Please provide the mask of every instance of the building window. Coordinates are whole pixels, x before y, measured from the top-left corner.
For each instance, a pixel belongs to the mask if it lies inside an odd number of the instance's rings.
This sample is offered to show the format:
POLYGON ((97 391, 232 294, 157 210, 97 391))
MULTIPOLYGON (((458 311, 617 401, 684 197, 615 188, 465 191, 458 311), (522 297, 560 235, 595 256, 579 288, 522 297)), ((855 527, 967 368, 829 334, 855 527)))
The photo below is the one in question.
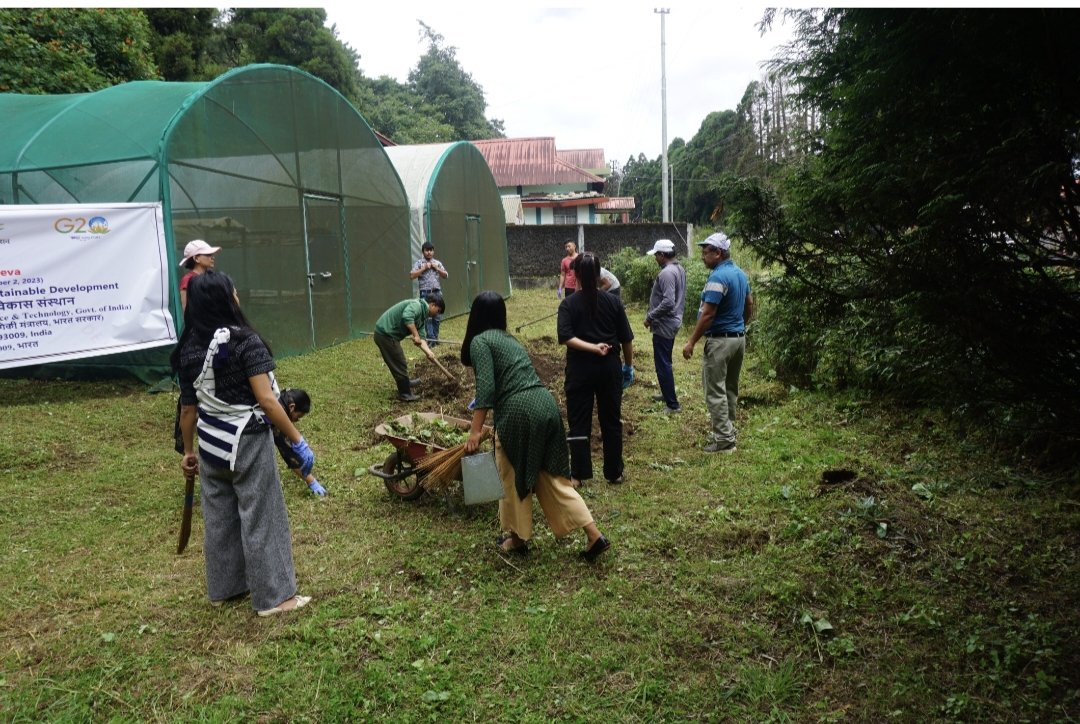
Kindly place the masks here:
POLYGON ((578 223, 577 211, 577 207, 557 207, 553 208, 553 224, 566 224, 570 225, 578 223))

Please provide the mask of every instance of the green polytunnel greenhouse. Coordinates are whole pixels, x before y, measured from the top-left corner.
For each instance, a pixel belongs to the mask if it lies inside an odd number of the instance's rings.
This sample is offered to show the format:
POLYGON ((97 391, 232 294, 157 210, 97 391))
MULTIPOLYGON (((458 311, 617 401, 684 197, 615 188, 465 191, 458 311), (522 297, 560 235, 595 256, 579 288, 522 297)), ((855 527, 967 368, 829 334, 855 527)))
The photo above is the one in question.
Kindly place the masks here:
POLYGON ((409 199, 410 213, 411 254, 414 261, 422 256, 421 248, 424 242, 431 242, 436 248, 436 258, 443 262, 450 275, 441 282, 448 315, 466 312, 475 296, 481 290, 494 290, 507 297, 511 292, 504 213, 500 193, 486 160, 473 144, 466 142, 446 144, 391 146, 386 148, 386 152, 401 178, 409 199))
MULTIPOLYGON (((365 335, 388 305, 411 294, 410 279, 401 271, 410 265, 408 199, 397 174, 367 122, 338 92, 316 77, 286 66, 256 65, 238 68, 208 83, 131 82, 92 93, 55 96, 0 95, 4 131, 0 138, 0 204, 161 202, 170 255, 171 311, 180 320, 178 282, 184 245, 196 237, 219 247, 216 268, 235 279, 244 311, 280 357, 295 354, 365 335)), ((140 352, 87 358, 54 371, 62 376, 87 377, 132 373, 144 379, 158 379, 167 369, 168 346, 140 352)))

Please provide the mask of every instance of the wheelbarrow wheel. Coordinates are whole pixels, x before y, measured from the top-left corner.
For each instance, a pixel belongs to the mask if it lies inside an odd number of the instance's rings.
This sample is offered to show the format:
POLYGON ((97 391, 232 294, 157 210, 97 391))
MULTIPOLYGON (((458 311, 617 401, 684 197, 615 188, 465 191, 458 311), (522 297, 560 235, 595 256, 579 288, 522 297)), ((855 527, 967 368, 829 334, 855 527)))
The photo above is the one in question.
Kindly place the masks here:
POLYGON ((414 466, 408 456, 401 451, 395 451, 388 456, 383 465, 384 474, 397 477, 397 479, 384 479, 384 483, 388 491, 395 496, 405 500, 413 500, 422 496, 425 491, 419 480, 419 475, 411 474, 400 477, 405 472, 412 471, 414 466))

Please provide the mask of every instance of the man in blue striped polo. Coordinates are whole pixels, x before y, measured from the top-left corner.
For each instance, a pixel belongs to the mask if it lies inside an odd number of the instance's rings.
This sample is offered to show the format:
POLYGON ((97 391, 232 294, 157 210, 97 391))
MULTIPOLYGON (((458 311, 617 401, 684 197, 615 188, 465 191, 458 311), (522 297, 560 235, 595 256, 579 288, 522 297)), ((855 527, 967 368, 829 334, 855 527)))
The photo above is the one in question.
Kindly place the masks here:
POLYGON ((705 337, 702 377, 705 400, 711 418, 710 440, 703 448, 708 453, 733 453, 736 449, 736 430, 734 426, 740 373, 745 350, 745 330, 753 312, 753 303, 748 277, 730 258, 730 240, 723 232, 716 232, 700 242, 702 262, 712 271, 702 292, 697 322, 689 340, 683 348, 683 357, 688 360, 692 357, 695 344, 700 338, 705 337))

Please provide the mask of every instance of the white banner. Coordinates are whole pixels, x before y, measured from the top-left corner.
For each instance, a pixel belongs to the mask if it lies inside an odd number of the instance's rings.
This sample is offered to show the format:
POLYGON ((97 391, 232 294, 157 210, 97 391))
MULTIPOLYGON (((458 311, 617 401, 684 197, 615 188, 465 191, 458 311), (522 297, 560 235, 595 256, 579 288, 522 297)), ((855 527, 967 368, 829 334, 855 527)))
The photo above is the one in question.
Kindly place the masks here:
POLYGON ((176 343, 175 325, 167 307, 170 275, 161 205, 119 203, 90 205, 0 205, 0 369, 104 355, 176 343))

